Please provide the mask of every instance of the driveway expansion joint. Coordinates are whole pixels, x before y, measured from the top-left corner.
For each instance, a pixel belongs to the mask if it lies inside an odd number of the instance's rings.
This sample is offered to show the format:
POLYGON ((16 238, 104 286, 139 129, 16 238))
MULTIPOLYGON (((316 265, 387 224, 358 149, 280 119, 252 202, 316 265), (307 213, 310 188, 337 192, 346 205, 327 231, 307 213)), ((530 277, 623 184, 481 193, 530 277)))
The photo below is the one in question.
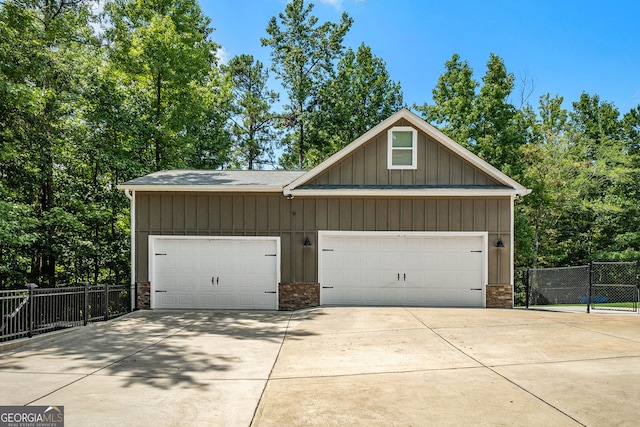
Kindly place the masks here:
POLYGON ((588 426, 566 412, 536 394, 530 390, 492 368, 492 367, 482 362, 454 344, 425 323, 412 312, 408 310, 407 311, 438 337, 457 351, 474 361, 480 365, 526 393, 572 420, 585 427, 588 426))
POLYGON ((291 312, 288 318, 286 327, 285 327, 280 345, 277 352, 270 370, 266 380, 265 379, 264 385, 261 391, 260 396, 257 401, 252 415, 251 421, 249 426, 251 427, 254 423, 256 415, 264 396, 265 391, 269 382, 271 379, 274 369, 279 357, 283 347, 288 334, 290 325, 293 315, 296 312, 291 312))
POLYGON ((53 394, 72 385, 82 381, 90 377, 95 375, 101 371, 121 362, 137 354, 150 348, 175 335, 183 330, 188 327, 196 323, 198 321, 194 321, 188 325, 184 326, 173 333, 162 338, 151 344, 117 360, 107 364, 87 374, 85 374, 79 378, 75 380, 65 384, 29 402, 24 405, 25 406, 32 404, 35 402, 53 394))

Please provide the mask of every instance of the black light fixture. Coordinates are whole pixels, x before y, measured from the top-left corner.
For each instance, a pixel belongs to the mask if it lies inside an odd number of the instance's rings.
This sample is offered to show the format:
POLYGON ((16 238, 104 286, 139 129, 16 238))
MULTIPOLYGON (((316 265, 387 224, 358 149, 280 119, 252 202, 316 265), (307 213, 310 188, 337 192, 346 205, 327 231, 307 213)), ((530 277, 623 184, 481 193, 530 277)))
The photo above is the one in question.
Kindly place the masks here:
POLYGON ((306 237, 304 242, 304 246, 306 247, 310 247, 311 245, 311 243, 308 237, 306 237))
POLYGON ((498 248, 504 248, 505 246, 503 241, 501 237, 499 237, 495 243, 495 247, 498 248))

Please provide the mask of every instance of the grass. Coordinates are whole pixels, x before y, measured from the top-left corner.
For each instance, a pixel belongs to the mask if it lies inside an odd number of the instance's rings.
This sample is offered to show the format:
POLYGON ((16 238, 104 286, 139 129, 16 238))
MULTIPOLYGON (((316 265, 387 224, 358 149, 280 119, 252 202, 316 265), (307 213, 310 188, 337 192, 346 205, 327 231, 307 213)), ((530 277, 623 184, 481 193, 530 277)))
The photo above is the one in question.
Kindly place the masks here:
MULTIPOLYGON (((591 304, 591 307, 596 309, 601 308, 616 308, 633 309, 637 309, 639 303, 635 302, 613 302, 611 303, 595 303, 591 304)), ((573 304, 546 304, 530 305, 530 307, 586 307, 586 303, 577 303, 573 304)))

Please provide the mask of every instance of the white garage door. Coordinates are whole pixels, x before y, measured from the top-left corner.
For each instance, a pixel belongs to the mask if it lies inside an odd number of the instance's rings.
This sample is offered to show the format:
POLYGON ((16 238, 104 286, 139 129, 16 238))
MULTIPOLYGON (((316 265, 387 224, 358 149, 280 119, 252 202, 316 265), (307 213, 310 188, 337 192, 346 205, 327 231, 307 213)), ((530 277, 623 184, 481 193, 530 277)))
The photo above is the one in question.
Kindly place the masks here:
POLYGON ((150 236, 150 270, 152 301, 152 308, 211 309, 260 309, 273 310, 277 309, 277 285, 279 281, 279 238, 252 238, 244 237, 222 238, 209 237, 205 238, 169 238, 165 236, 150 236))
POLYGON ((487 258, 486 233, 453 233, 319 232, 319 279, 321 287, 321 305, 393 305, 484 307, 487 258))

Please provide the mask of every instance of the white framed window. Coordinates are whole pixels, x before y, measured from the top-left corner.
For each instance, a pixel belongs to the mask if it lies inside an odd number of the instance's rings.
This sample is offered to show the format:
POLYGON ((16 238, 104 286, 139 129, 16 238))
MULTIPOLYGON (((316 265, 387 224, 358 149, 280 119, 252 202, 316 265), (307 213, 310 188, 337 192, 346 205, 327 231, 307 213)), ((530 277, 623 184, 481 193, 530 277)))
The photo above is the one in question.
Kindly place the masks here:
POLYGON ((395 126, 388 131, 388 169, 417 169, 417 132, 413 127, 407 126, 395 126))

